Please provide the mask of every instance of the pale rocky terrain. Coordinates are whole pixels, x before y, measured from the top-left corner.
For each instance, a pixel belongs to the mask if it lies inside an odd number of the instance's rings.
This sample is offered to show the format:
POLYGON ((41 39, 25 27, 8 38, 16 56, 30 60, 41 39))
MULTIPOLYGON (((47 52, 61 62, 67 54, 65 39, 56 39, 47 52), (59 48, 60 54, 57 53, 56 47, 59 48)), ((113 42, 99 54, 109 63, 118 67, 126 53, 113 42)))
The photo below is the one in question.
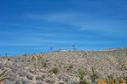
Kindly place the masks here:
MULTIPOLYGON (((43 54, 29 55, 18 56, 12 57, 0 57, 0 72, 7 70, 5 78, 1 83, 3 82, 3 84, 98 84, 97 82, 100 80, 117 80, 117 83, 119 80, 123 80, 127 81, 127 49, 108 49, 110 50, 96 51, 60 51, 47 53, 43 54)), ((119 83, 122 84, 127 84, 127 83, 119 83)))

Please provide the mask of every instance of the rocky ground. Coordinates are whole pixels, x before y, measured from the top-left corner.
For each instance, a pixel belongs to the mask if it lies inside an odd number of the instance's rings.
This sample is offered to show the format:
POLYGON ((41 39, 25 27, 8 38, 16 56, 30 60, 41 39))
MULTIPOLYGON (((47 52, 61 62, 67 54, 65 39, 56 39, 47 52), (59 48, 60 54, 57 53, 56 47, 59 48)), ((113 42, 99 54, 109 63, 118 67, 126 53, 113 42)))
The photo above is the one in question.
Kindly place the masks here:
MULTIPOLYGON (((14 57, 1 57, 0 60, 0 76, 1 84, 3 83, 4 84, 99 84, 98 82, 102 80, 110 80, 110 81, 114 80, 117 82, 121 82, 119 81, 123 80, 127 81, 127 50, 112 50, 110 51, 100 51, 96 52, 82 51, 73 51, 55 52, 51 53, 34 55, 30 56, 29 55, 14 57), (3 80, 2 78, 3 76, 3 80)), ((127 84, 127 83, 119 83, 122 84, 127 84)), ((114 84, 113 83, 110 83, 110 84, 114 84)), ((114 83, 115 84, 117 84, 118 83, 114 83)))

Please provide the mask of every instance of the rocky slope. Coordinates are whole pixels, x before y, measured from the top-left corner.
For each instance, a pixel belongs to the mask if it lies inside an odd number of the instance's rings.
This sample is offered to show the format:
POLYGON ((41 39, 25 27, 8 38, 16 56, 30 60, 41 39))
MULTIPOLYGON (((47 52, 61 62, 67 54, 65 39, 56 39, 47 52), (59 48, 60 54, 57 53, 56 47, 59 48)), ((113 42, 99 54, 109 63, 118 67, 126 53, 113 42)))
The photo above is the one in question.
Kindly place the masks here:
MULTIPOLYGON (((111 50, 97 51, 68 51, 54 52, 42 54, 34 55, 28 55, 13 57, 0 57, 0 72, 7 70, 6 74, 6 78, 5 79, 1 81, 1 83, 4 82, 4 84, 98 84, 98 81, 101 80, 117 80, 118 83, 120 80, 124 80, 127 81, 127 49, 109 49, 111 50)), ((124 83, 122 84, 127 84, 125 83, 124 83)))

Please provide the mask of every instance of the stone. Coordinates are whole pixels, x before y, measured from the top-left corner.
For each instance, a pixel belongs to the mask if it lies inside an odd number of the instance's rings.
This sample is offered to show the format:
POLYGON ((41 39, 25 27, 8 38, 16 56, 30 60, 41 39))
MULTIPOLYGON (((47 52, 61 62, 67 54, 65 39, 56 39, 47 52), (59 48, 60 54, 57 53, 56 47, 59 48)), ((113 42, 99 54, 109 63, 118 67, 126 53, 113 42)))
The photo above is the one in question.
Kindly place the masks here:
POLYGON ((33 80, 33 76, 31 74, 27 74, 26 77, 28 80, 33 80))

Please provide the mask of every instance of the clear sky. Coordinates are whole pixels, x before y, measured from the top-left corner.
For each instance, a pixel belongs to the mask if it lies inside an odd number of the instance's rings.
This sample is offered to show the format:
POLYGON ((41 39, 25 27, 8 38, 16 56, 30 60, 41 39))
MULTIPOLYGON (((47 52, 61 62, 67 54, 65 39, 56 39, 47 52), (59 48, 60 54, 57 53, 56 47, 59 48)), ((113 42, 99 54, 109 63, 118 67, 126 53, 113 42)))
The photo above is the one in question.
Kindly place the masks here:
POLYGON ((71 45, 75 44, 77 49, 89 49, 96 50, 94 49, 116 48, 123 48, 127 47, 127 0, 0 0, 0 53, 3 54, 7 53, 10 55, 20 54, 25 53, 33 53, 46 51, 50 49, 51 47, 54 49, 60 49, 58 48, 67 49, 72 49, 71 45))

